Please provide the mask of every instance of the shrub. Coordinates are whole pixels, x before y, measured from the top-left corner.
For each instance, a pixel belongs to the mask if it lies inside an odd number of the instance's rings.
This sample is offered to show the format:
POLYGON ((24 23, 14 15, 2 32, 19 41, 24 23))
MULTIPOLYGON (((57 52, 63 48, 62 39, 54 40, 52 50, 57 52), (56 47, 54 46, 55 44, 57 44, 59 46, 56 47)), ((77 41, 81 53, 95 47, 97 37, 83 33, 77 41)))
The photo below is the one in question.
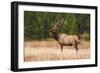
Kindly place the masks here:
POLYGON ((90 34, 86 32, 82 34, 82 39, 88 41, 90 40, 90 34))

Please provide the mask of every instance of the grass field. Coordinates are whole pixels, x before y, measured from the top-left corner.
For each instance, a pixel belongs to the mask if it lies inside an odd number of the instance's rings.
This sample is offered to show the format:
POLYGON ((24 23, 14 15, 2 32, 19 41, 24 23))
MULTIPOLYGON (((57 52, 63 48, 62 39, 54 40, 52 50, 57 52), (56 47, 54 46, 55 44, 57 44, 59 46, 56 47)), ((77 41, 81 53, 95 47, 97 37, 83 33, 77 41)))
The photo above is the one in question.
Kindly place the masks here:
POLYGON ((51 40, 53 41, 25 41, 24 48, 24 61, 27 62, 36 61, 40 61, 55 60, 69 60, 82 59, 86 59, 90 58, 90 43, 86 41, 81 41, 81 44, 78 46, 79 50, 77 54, 76 50, 72 47, 74 46, 64 46, 63 52, 61 52, 61 50, 60 45, 56 42, 58 41, 51 40))

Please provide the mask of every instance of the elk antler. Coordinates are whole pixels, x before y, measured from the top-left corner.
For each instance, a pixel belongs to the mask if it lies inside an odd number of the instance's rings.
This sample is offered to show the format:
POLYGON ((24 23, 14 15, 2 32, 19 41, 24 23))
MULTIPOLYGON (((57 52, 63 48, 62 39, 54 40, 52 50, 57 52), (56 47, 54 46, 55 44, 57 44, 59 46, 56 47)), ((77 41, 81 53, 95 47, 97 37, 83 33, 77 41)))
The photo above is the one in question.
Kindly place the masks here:
POLYGON ((57 21, 56 26, 60 27, 64 21, 63 17, 60 21, 59 19, 58 22, 57 21))
POLYGON ((56 23, 57 26, 59 23, 59 19, 56 23))
POLYGON ((64 21, 63 17, 60 22, 61 25, 64 21))

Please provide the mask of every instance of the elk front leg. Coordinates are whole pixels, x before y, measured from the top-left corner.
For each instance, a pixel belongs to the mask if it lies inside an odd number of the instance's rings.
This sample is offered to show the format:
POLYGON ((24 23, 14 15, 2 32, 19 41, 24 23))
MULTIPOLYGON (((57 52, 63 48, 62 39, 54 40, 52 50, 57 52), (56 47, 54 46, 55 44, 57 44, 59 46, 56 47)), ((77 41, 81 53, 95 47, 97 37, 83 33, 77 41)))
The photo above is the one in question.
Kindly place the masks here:
POLYGON ((77 53, 78 53, 78 46, 76 44, 75 48, 77 53))
POLYGON ((60 44, 61 48, 61 52, 63 52, 63 46, 64 45, 60 44))

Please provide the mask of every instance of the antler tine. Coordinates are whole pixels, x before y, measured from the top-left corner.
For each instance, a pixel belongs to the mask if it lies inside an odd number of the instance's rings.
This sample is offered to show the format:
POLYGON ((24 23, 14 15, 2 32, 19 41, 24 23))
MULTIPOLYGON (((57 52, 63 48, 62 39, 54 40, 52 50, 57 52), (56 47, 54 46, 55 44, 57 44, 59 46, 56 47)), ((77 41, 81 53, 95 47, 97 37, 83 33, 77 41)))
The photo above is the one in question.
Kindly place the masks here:
POLYGON ((59 23, 59 20, 57 20, 55 24, 55 27, 57 27, 59 23))
POLYGON ((57 28, 59 24, 59 20, 58 19, 56 23, 55 24, 56 29, 57 28))
POLYGON ((59 23, 57 24, 58 26, 62 25, 62 24, 64 21, 63 17, 60 21, 59 19, 59 23))
POLYGON ((61 23, 65 22, 64 21, 63 17, 61 20, 61 23))
POLYGON ((55 23, 51 22, 51 26, 54 26, 54 24, 55 23))
POLYGON ((57 28, 57 24, 55 24, 54 27, 57 28))

